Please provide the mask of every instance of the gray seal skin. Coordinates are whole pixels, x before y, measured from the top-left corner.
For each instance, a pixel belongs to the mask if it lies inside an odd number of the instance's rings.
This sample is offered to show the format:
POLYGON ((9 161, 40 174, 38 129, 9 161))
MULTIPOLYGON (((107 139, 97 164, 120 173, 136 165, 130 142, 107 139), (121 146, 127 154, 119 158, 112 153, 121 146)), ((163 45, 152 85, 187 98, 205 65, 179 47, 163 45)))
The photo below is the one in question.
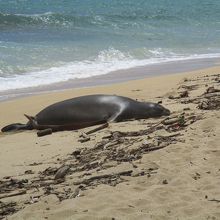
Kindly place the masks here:
POLYGON ((34 129, 41 130, 45 129, 50 128, 54 131, 68 130, 72 130, 79 129, 95 125, 103 124, 109 122, 117 122, 129 120, 134 119, 142 119, 153 118, 167 115, 171 114, 169 110, 158 104, 149 102, 141 102, 125 97, 113 95, 104 95, 99 94, 95 95, 91 95, 78 97, 59 102, 51 105, 47 107, 41 111, 34 117, 25 115, 29 121, 25 124, 16 123, 8 125, 1 129, 2 132, 20 130, 30 130, 34 129))

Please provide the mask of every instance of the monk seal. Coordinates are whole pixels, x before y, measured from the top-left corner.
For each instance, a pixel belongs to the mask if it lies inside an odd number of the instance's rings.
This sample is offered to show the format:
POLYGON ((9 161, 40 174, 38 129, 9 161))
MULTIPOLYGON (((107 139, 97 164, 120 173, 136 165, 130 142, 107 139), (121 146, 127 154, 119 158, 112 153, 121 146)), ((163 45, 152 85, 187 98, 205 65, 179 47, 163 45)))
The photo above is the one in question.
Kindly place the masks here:
POLYGON ((54 131, 69 130, 74 130, 105 123, 110 122, 117 122, 129 120, 134 119, 144 119, 158 117, 170 114, 170 111, 159 104, 148 102, 140 102, 127 97, 112 95, 107 95, 98 94, 94 95, 90 95, 78 97, 59 102, 51 105, 47 107, 41 111, 34 117, 25 115, 29 120, 26 124, 16 123, 8 125, 2 128, 2 132, 12 131, 19 130, 30 130, 34 129, 41 130, 45 129, 50 128, 54 131))

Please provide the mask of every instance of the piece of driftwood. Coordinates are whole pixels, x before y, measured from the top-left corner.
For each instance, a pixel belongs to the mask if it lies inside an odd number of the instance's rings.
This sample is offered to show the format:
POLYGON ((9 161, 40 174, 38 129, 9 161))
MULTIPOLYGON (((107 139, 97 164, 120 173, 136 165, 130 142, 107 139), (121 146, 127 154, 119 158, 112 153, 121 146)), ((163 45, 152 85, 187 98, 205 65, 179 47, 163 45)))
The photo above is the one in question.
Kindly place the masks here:
POLYGON ((218 199, 212 199, 208 200, 208 201, 220 203, 220 200, 218 199))
POLYGON ((184 91, 179 94, 179 98, 182 98, 189 97, 189 92, 186 90, 184 91))
POLYGON ((5 216, 10 215, 14 213, 20 209, 20 208, 17 207, 17 203, 15 202, 6 202, 8 203, 2 202, 0 200, 0 220, 3 219, 7 219, 7 217, 5 216))
POLYGON ((214 98, 202 100, 203 101, 199 102, 197 107, 200 109, 205 110, 216 110, 220 109, 220 97, 216 98, 214 98))
POLYGON ((127 170, 129 171, 124 171, 116 173, 109 174, 105 174, 96 176, 89 177, 91 178, 84 179, 80 181, 76 182, 74 182, 74 185, 86 184, 86 185, 96 180, 104 179, 109 178, 115 177, 118 176, 130 176, 133 171, 134 170, 127 170))
POLYGON ((80 191, 80 187, 77 187, 73 193, 69 196, 69 199, 76 198, 78 195, 79 197, 80 191))
POLYGON ((27 191, 25 190, 19 190, 21 191, 13 192, 6 194, 0 195, 0 199, 11 197, 21 195, 26 194, 27 191))
POLYGON ((86 134, 88 135, 96 132, 108 127, 110 125, 107 123, 104 124, 94 129, 87 131, 86 134))
POLYGON ((40 130, 37 132, 37 136, 40 137, 47 135, 53 134, 52 133, 52 129, 51 128, 47 128, 49 129, 40 130))
POLYGON ((114 138, 127 137, 131 137, 140 136, 147 135, 153 132, 154 132, 154 131, 159 125, 163 124, 164 121, 168 119, 169 118, 166 118, 161 121, 157 123, 146 129, 138 131, 131 131, 125 132, 117 131, 111 132, 111 134, 110 135, 105 137, 105 138, 109 138, 113 137, 114 138))
POLYGON ((220 92, 216 92, 214 93, 210 93, 204 94, 201 96, 197 98, 201 98, 199 99, 203 98, 207 98, 216 97, 220 97, 220 92))
POLYGON ((189 91, 197 89, 199 86, 196 84, 192 84, 194 85, 182 85, 178 88, 182 88, 185 89, 189 91))
POLYGON ((157 146, 149 147, 149 145, 146 145, 144 143, 141 147, 146 149, 143 151, 148 152, 154 151, 167 147, 167 145, 165 145, 165 144, 161 146, 157 146))
POLYGON ((58 179, 64 178, 65 176, 68 172, 70 168, 71 167, 67 165, 63 165, 65 166, 60 167, 57 171, 54 178, 55 180, 58 179))
POLYGON ((163 122, 164 125, 169 125, 179 122, 180 119, 178 118, 171 118, 173 119, 168 119, 163 122))
POLYGON ((206 94, 211 93, 213 93, 220 92, 220 90, 215 88, 213 87, 215 86, 212 86, 208 88, 207 87, 206 94))
POLYGON ((212 98, 216 98, 219 99, 220 95, 220 93, 218 92, 214 93, 206 93, 200 96, 198 96, 194 98, 188 98, 181 100, 181 103, 185 104, 192 103, 197 104, 204 100, 212 98))
POLYGON ((90 138, 86 133, 82 133, 80 136, 79 142, 83 143, 89 141, 90 139, 90 138))

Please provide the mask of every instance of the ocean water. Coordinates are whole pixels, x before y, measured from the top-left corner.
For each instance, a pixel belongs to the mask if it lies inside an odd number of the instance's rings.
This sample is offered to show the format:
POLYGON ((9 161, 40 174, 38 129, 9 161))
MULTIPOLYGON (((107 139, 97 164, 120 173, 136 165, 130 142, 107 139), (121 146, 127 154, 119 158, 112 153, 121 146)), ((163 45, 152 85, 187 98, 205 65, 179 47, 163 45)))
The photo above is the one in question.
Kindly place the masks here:
POLYGON ((214 0, 107 0, 0 0, 0 91, 18 88, 23 88, 54 83, 79 78, 84 78, 107 73, 116 70, 178 60, 220 57, 220 0, 214 0))

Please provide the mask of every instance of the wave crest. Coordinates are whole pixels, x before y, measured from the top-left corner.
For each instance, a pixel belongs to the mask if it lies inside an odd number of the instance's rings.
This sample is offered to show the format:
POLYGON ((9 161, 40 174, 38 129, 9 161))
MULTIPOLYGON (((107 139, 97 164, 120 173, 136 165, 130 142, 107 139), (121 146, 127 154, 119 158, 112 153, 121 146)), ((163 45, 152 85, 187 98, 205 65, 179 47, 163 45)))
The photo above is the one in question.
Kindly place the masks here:
POLYGON ((173 16, 159 15, 121 15, 117 14, 111 15, 89 15, 83 16, 81 15, 65 14, 48 12, 43 14, 8 14, 0 13, 0 27, 13 27, 36 26, 41 26, 45 27, 49 26, 66 27, 73 27, 94 26, 98 26, 103 27, 108 26, 118 26, 116 25, 127 26, 130 22, 130 25, 138 23, 144 25, 144 21, 149 20, 162 20, 179 19, 173 16))
POLYGON ((48 12, 49 13, 39 14, 30 15, 20 14, 6 14, 0 13, 0 26, 7 27, 12 26, 10 27, 22 26, 20 27, 27 26, 68 26, 76 24, 80 22, 86 23, 89 19, 85 17, 74 16, 48 12))

